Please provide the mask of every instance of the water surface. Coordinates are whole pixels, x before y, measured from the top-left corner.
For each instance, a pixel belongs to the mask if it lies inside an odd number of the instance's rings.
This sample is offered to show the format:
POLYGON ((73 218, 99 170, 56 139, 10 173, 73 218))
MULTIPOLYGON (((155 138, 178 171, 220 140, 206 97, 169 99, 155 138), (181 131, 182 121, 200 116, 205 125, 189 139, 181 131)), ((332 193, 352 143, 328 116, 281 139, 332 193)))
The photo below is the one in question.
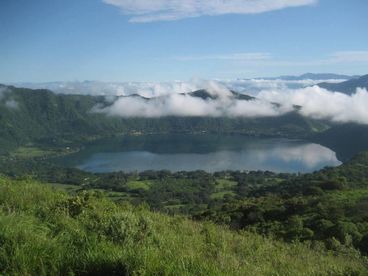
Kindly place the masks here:
POLYGON ((336 166, 342 163, 337 158, 335 152, 321 145, 298 140, 280 139, 251 138, 238 135, 215 135, 204 134, 200 135, 163 135, 129 136, 105 140, 89 145, 83 150, 60 160, 64 165, 73 166, 91 172, 135 171, 156 170, 184 171, 203 170, 210 172, 225 170, 267 170, 277 172, 311 172, 327 166, 336 166))

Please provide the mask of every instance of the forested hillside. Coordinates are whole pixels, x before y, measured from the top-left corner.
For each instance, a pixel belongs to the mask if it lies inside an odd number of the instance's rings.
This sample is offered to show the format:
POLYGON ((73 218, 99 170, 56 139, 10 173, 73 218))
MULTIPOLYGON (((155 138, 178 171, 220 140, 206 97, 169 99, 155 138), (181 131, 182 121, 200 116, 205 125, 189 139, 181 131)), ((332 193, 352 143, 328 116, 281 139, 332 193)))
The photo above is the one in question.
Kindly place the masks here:
POLYGON ((345 124, 338 124, 332 127, 325 131, 316 134, 312 139, 312 141, 324 145, 333 150, 337 153, 339 160, 346 161, 351 158, 358 153, 363 151, 368 150, 368 125, 349 123, 345 124))

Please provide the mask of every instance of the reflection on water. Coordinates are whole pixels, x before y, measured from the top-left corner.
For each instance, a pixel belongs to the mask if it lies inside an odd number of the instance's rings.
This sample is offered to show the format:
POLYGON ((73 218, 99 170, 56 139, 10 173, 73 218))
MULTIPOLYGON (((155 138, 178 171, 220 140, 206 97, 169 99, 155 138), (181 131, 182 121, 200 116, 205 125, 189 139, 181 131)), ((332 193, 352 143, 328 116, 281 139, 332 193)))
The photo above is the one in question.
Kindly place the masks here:
POLYGON ((210 172, 225 170, 266 170, 278 172, 309 172, 320 169, 326 166, 336 166, 341 164, 333 151, 320 145, 300 141, 281 139, 270 139, 248 138, 237 136, 187 135, 175 136, 159 136, 133 137, 98 144, 64 160, 68 165, 72 164, 81 169, 94 172, 131 171, 158 170, 182 171, 204 170, 210 172))

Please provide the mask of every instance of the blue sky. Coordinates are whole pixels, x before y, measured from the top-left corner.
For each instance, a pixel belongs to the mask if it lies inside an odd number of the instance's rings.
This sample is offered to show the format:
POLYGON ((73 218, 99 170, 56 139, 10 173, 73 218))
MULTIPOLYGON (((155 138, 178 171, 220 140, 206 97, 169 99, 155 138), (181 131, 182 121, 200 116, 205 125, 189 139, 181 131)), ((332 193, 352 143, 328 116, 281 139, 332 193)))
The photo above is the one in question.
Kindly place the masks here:
POLYGON ((368 19, 368 0, 251 0, 184 0, 50 0, 0 0, 0 82, 35 82, 89 80, 112 81, 156 81, 187 80, 193 78, 220 79, 297 74, 308 72, 332 72, 348 74, 368 74, 368 37, 367 33, 368 19))

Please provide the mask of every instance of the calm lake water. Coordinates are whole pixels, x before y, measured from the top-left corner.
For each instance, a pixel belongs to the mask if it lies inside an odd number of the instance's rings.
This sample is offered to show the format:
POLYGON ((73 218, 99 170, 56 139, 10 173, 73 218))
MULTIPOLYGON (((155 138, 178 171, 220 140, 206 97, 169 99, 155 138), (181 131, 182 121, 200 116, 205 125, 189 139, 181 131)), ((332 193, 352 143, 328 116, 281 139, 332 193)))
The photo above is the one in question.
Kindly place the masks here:
POLYGON ((203 170, 210 172, 225 170, 267 170, 277 172, 311 172, 327 166, 336 166, 342 163, 337 158, 335 152, 323 146, 298 140, 280 139, 271 139, 251 138, 238 135, 224 136, 202 134, 204 135, 162 135, 128 136, 100 141, 87 147, 78 153, 57 160, 57 162, 69 166, 73 166, 91 172, 135 171, 156 170, 184 171, 203 170))

